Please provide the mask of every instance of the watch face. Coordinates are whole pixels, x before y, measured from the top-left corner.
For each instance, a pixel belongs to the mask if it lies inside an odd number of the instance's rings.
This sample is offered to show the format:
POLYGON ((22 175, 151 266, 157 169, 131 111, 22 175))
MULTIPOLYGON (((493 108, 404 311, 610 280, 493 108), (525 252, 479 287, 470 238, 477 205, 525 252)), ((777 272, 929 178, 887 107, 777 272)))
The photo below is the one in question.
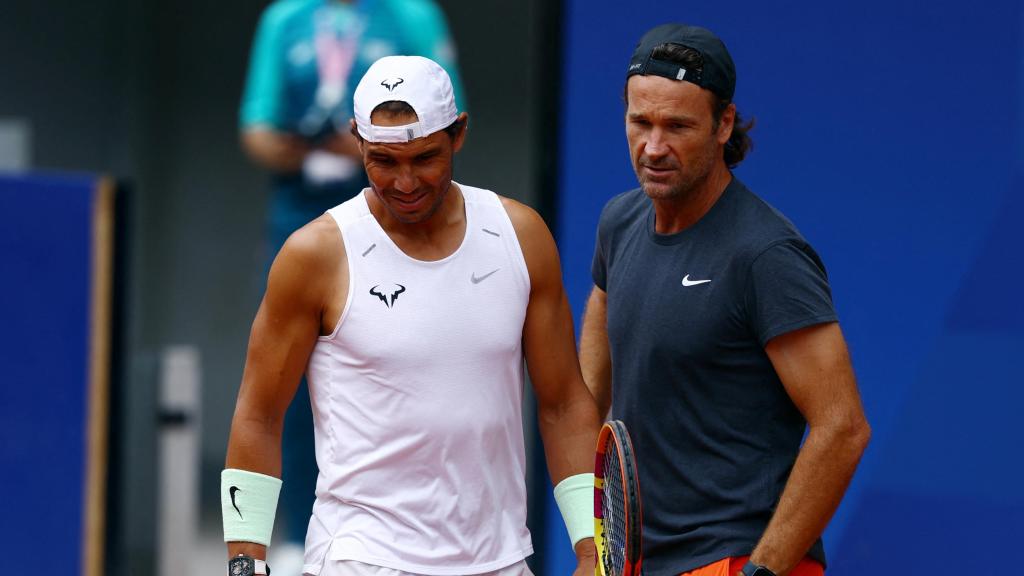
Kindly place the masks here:
POLYGON ((232 558, 229 563, 229 572, 230 576, 253 576, 254 572, 254 561, 250 558, 246 557, 232 558))
POLYGON ((766 568, 762 567, 758 567, 752 574, 752 576, 776 576, 772 571, 766 568))

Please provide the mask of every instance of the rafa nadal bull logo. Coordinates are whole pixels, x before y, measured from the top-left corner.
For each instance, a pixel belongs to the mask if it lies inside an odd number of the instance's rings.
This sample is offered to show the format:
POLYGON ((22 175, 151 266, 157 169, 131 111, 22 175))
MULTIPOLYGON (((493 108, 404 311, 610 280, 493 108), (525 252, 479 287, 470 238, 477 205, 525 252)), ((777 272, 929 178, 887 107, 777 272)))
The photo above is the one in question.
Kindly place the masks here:
POLYGON ((377 285, 370 289, 369 293, 378 298, 389 308, 393 308, 395 302, 400 294, 407 290, 403 285, 397 284, 386 284, 384 285, 377 285))

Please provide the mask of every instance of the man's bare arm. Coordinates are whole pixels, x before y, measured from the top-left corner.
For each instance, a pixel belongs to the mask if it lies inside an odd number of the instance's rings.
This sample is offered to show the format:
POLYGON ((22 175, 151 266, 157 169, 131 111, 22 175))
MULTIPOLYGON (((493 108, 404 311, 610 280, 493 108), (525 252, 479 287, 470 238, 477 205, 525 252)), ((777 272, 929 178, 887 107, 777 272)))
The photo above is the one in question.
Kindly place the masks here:
MULTIPOLYGON (((543 221, 534 211, 510 200, 504 200, 524 253, 531 282, 531 292, 523 333, 525 354, 538 405, 538 424, 542 438, 549 472, 555 485, 572 475, 593 472, 593 456, 600 423, 595 404, 583 381, 576 352, 571 312, 561 279, 561 271, 555 242, 543 221)), ((596 556, 593 540, 586 537, 575 546, 578 559, 577 573, 592 571, 596 556)))
MULTIPOLYGON (((232 422, 225 467, 255 472, 281 478, 281 436, 285 412, 294 395, 316 340, 321 331, 321 316, 326 295, 337 266, 328 256, 321 241, 331 233, 323 224, 314 223, 293 234, 276 258, 271 270, 265 295, 252 326, 244 372, 232 422)), ((242 553, 265 560, 265 546, 247 542, 232 542, 227 545, 230 557, 242 553)))
POLYGON ((611 362, 607 328, 607 294, 596 285, 592 291, 586 307, 583 323, 580 346, 580 362, 584 379, 597 404, 599 415, 607 417, 611 404, 611 362))
POLYGON ((864 415, 846 345, 838 324, 830 323, 806 328, 779 336, 768 342, 766 351, 790 397, 809 423, 809 430, 772 519, 751 557, 752 562, 769 568, 781 576, 788 573, 805 555, 812 544, 821 535, 840 502, 870 437, 870 428, 864 415))
POLYGON ((538 402, 539 423, 552 480, 556 483, 571 475, 593 471, 593 456, 599 424, 595 405, 583 381, 576 352, 571 312, 561 279, 561 271, 554 240, 543 221, 534 211, 520 204, 505 200, 527 262, 531 285, 530 300, 524 325, 524 346, 527 364, 538 402))

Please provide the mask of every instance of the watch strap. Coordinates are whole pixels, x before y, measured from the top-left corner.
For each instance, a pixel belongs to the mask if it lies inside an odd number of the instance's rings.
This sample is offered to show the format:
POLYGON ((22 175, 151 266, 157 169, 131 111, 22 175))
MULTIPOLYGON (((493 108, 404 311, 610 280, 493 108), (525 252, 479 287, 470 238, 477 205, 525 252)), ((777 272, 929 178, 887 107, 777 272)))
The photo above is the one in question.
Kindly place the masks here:
POLYGON ((227 576, 235 576, 232 571, 232 565, 238 562, 241 562, 249 565, 253 568, 251 572, 247 571, 243 574, 251 574, 255 576, 270 576, 270 568, 266 561, 250 557, 243 554, 240 554, 229 560, 227 568, 227 576))
POLYGON ((741 571, 744 576, 777 576, 775 573, 765 566, 757 565, 750 561, 748 561, 743 567, 741 571))

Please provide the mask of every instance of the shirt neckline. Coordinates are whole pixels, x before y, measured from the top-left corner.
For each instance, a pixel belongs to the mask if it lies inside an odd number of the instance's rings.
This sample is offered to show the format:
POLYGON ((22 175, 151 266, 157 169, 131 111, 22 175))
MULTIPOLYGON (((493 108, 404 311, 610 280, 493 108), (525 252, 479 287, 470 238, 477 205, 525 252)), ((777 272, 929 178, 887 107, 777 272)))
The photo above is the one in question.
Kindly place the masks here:
POLYGON ((395 252, 408 261, 418 265, 432 266, 444 264, 456 258, 463 250, 467 244, 472 223, 472 212, 466 192, 466 187, 452 180, 451 185, 457 186, 463 198, 464 212, 466 223, 462 238, 457 248, 450 254, 438 260, 425 260, 414 258, 401 249, 381 225, 370 209, 367 199, 367 194, 373 193, 369 187, 363 189, 360 193, 362 207, 367 217, 372 221, 374 229, 395 252))
POLYGON ((738 180, 734 175, 719 197, 705 214, 690 226, 680 231, 669 234, 660 234, 655 231, 655 211, 653 201, 648 201, 646 209, 646 228, 648 237, 656 244, 669 246, 680 244, 710 222, 717 219, 718 215, 731 200, 736 188, 740 185, 738 180))

